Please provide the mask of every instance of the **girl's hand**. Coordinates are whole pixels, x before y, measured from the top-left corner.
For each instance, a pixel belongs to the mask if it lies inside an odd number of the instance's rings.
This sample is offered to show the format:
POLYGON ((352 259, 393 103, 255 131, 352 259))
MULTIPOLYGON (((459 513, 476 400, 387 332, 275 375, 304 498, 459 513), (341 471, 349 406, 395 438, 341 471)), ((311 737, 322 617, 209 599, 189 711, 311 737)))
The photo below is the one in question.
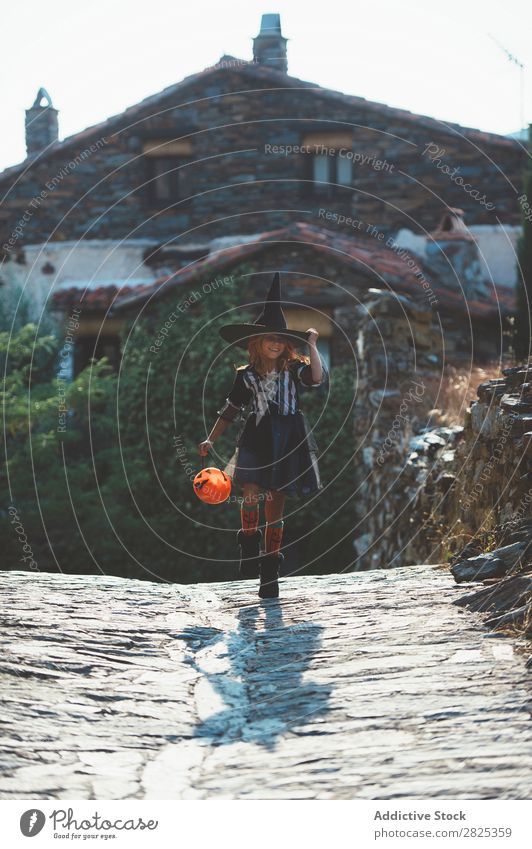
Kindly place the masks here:
POLYGON ((319 336, 319 335, 318 331, 314 328, 310 328, 306 331, 309 335, 309 336, 307 341, 309 345, 315 345, 319 336))
POLYGON ((198 445, 198 451, 201 456, 206 456, 213 447, 213 443, 209 440, 205 440, 198 445))

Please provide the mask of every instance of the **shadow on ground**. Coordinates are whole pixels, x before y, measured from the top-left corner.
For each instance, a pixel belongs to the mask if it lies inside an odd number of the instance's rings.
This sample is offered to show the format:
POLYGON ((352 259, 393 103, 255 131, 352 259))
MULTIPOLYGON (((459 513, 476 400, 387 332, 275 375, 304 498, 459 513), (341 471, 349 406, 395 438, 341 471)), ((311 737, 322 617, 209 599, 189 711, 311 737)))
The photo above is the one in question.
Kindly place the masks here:
POLYGON ((213 745, 223 745, 239 740, 256 743, 269 748, 274 747, 278 736, 293 728, 304 725, 309 717, 324 714, 329 710, 330 686, 314 682, 305 674, 321 645, 322 627, 313 623, 284 624, 281 601, 270 600, 256 606, 243 608, 239 611, 237 631, 228 634, 213 628, 190 627, 179 634, 179 639, 186 641, 189 656, 188 661, 210 685, 211 694, 200 694, 200 715, 208 711, 208 703, 215 704, 214 712, 199 722, 195 730, 196 736, 209 739, 213 745), (221 699, 226 707, 217 711, 221 699))

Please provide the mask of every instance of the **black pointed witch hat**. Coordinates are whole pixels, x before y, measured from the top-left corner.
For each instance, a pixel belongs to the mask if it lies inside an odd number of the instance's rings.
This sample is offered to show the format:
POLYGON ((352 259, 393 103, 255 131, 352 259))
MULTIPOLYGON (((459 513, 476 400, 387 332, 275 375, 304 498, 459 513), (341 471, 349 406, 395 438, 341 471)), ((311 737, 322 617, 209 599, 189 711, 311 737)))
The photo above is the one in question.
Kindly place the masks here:
POLYGON ((231 344, 247 348, 249 339, 253 336, 269 334, 275 334, 284 336, 295 345, 299 346, 308 339, 308 332, 292 331, 288 329, 285 317, 281 307, 281 297, 280 276, 277 272, 273 278, 262 312, 254 323, 235 324, 222 326, 219 331, 223 339, 231 344))

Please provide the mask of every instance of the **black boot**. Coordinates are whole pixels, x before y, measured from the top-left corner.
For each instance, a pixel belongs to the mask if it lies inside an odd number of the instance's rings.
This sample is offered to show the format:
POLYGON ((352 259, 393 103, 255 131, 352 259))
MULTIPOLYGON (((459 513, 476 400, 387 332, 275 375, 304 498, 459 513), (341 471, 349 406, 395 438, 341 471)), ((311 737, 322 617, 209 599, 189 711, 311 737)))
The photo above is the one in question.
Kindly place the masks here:
POLYGON ((237 534, 237 542, 240 547, 241 555, 239 567, 239 577, 242 579, 250 579, 259 577, 259 568, 260 546, 262 533, 258 528, 253 534, 246 534, 240 529, 237 534))
POLYGON ((279 587, 278 582, 280 567, 284 559, 283 555, 279 552, 274 552, 263 554, 260 560, 260 579, 259 598, 277 598, 279 595, 279 587))

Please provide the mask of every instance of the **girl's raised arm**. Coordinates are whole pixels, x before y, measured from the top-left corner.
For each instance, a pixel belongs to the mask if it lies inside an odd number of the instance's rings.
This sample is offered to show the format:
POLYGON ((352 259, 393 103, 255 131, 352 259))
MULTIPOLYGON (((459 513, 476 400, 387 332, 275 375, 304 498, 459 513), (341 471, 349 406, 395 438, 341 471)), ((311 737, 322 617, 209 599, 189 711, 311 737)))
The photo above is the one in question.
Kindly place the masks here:
POLYGON ((319 334, 315 328, 310 328, 307 332, 309 333, 308 342, 310 362, 312 381, 313 385, 320 384, 323 377, 323 371, 320 356, 317 347, 317 341, 319 334))

